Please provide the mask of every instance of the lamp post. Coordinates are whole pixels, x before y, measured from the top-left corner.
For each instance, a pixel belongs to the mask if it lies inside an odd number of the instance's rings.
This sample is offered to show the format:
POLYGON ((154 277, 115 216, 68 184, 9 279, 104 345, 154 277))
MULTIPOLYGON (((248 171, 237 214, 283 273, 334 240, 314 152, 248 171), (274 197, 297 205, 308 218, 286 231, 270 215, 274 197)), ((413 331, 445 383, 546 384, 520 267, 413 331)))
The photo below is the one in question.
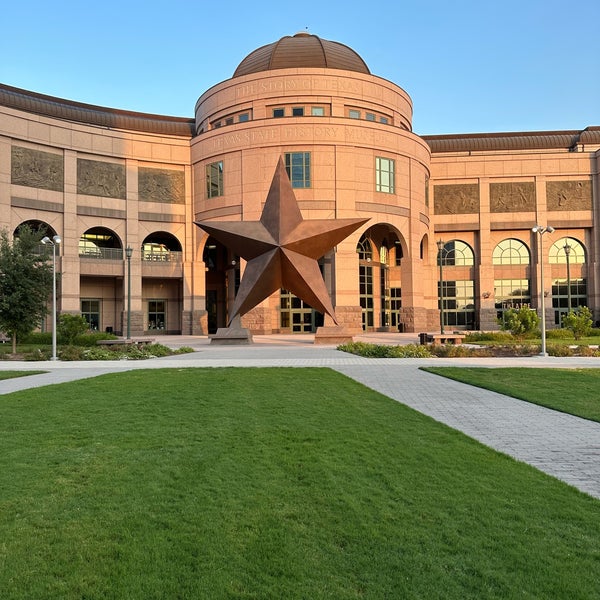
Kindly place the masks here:
POLYGON ((52 302, 52 355, 51 360, 55 361, 58 360, 57 355, 57 302, 56 279, 56 248, 61 244, 61 239, 58 235, 54 235, 52 239, 45 235, 41 241, 44 244, 51 244, 53 253, 53 279, 52 302))
POLYGON ((133 249, 129 246, 125 249, 127 261, 127 327, 126 336, 128 340, 131 339, 131 260, 133 249))
POLYGON ((536 225, 536 226, 532 228, 532 232, 539 234, 540 238, 539 251, 540 275, 541 282, 540 283, 541 313, 541 334, 542 338, 541 351, 541 356, 547 356, 546 347, 546 329, 545 306, 544 281, 544 273, 543 268, 544 264, 543 243, 543 235, 546 233, 552 233, 555 231, 553 227, 536 225))
POLYGON ((572 306, 571 289, 570 266, 570 254, 572 247, 568 243, 567 239, 563 248, 565 252, 566 259, 567 275, 567 293, 568 311, 568 315, 571 311, 572 306))
POLYGON ((443 278, 442 253, 444 249, 445 245, 444 241, 440 239, 437 243, 438 250, 439 268, 439 280, 440 312, 440 332, 442 335, 445 333, 444 328, 444 303, 443 282, 443 278))

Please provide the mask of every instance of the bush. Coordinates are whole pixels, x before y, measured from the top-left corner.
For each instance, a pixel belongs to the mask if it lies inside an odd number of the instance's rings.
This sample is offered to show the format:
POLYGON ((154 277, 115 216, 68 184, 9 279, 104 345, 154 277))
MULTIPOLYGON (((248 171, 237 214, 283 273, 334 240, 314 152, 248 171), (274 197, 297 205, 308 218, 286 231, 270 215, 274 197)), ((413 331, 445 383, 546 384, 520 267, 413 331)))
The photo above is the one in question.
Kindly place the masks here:
POLYGON ((568 329, 561 328, 559 329, 553 329, 547 330, 546 335, 546 339, 572 339, 574 334, 568 329))
POLYGON ((585 306, 580 306, 575 311, 571 310, 567 315, 563 317, 563 327, 569 330, 573 333, 575 340, 578 340, 582 337, 586 336, 592 327, 592 315, 590 310, 585 306))
POLYGON ((429 348, 433 355, 443 358, 453 358, 476 357, 488 357, 493 355, 487 347, 479 348, 471 348, 461 345, 444 344, 442 345, 433 345, 429 348))
POLYGON ((96 346, 98 340, 111 340, 118 339, 116 335, 110 333, 100 332, 90 332, 82 335, 78 335, 74 340, 73 343, 78 346, 89 347, 96 346))
POLYGON ((474 332, 466 335, 464 340, 466 343, 489 342, 496 342, 500 343, 512 341, 512 335, 507 332, 474 332))
POLYGON ((59 359, 65 361, 75 361, 84 360, 84 351, 81 347, 71 345, 67 345, 59 349, 58 354, 59 359))
POLYGON ((548 346, 547 351, 548 355, 558 357, 568 357, 576 355, 574 351, 571 347, 564 345, 555 345, 553 346, 548 346))
POLYGON ((600 337, 600 328, 591 328, 588 334, 589 337, 600 337))
POLYGON ((174 350, 174 354, 179 354, 192 353, 196 351, 193 347, 183 346, 179 348, 178 349, 174 350))
POLYGON ((363 342, 351 342, 337 347, 338 350, 368 358, 425 358, 433 356, 426 345, 411 344, 402 346, 393 346, 372 344, 363 342))
POLYGON ((52 345, 52 332, 33 332, 19 340, 19 344, 45 345, 52 345))
POLYGON ((86 332, 89 328, 87 320, 83 316, 65 313, 60 315, 57 325, 57 335, 63 344, 72 345, 76 337, 86 332))
POLYGON ((538 329, 540 320, 535 310, 527 307, 521 307, 519 310, 512 308, 504 312, 503 318, 498 320, 502 329, 510 331, 512 335, 520 339, 535 335, 538 329))

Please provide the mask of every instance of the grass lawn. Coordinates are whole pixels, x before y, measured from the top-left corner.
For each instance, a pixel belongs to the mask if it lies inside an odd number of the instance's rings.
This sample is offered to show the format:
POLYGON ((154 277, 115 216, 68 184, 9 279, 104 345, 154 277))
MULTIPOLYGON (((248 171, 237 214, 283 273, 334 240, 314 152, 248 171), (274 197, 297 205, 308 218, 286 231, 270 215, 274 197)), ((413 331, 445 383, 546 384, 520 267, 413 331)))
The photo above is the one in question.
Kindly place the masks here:
POLYGON ((297 599, 583 599, 598 597, 600 586, 600 502, 530 467, 498 453, 331 370, 306 368, 140 370, 0 396, 0 598, 9 599, 297 599))
POLYGON ((494 368, 424 367, 423 370, 479 387, 484 388, 573 415, 600 422, 600 369, 494 368))
POLYGON ((15 378, 27 376, 37 374, 45 373, 45 371, 38 370, 36 371, 0 371, 0 381, 2 380, 15 378))

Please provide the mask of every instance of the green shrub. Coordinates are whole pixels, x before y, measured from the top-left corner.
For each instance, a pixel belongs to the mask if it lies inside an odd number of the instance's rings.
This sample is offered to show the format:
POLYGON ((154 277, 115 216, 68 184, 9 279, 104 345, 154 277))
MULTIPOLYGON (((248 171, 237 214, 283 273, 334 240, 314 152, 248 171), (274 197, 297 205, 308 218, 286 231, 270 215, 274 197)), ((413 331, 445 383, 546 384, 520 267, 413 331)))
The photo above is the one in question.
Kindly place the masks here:
POLYGON ((145 355, 154 357, 158 357, 171 356, 174 352, 169 348, 159 343, 156 343, 145 346, 138 348, 142 350, 145 355))
POLYGON ((84 350, 80 347, 72 345, 67 345, 59 349, 58 354, 59 359, 65 361, 75 361, 84 360, 84 350))
POLYGON ((118 339, 116 335, 110 333, 100 332, 90 332, 85 334, 79 335, 75 338, 73 343, 78 346, 89 347, 96 346, 98 340, 111 340, 118 339))
POLYGON ((51 345, 52 341, 52 332, 33 332, 19 340, 19 344, 45 345, 51 345))
POLYGON ((504 312, 502 319, 499 319, 499 323, 502 329, 510 331, 512 335, 520 339, 534 336, 537 332, 540 321, 536 311, 528 307, 522 307, 519 309, 512 308, 504 312))
POLYGON ((86 332, 89 328, 88 322, 83 316, 66 313, 60 315, 57 325, 57 334, 62 344, 72 345, 76 337, 86 332))
POLYGON ((568 329, 560 328, 558 329, 551 329, 546 331, 546 339, 573 339, 573 332, 568 329))
POLYGON ((481 357, 486 357, 491 356, 491 352, 487 347, 481 348, 472 348, 462 345, 445 344, 441 345, 433 345, 429 347, 432 354, 438 357, 447 358, 481 357))
POLYGON ((600 337, 600 328, 591 328, 589 333, 588 334, 589 337, 600 337))
POLYGON ((380 345, 361 342, 351 342, 337 347, 338 350, 368 358, 424 358, 432 356, 427 345, 411 344, 399 346, 380 345))
POLYGON ((27 361, 46 361, 51 359, 52 354, 50 350, 42 349, 36 349, 29 352, 24 355, 24 359, 27 361))
POLYGON ((575 311, 571 310, 568 314, 564 316, 562 321, 563 327, 569 330, 573 333, 575 340, 579 340, 581 337, 585 337, 591 329, 593 323, 591 311, 585 306, 580 306, 575 311))
POLYGON ((555 345, 553 346, 548 346, 547 351, 548 355, 558 357, 567 357, 574 356, 575 354, 574 350, 570 347, 566 345, 555 345))
POLYGON ((512 341, 512 334, 505 332, 497 332, 474 332, 470 333, 465 336, 464 342, 468 343, 487 342, 497 342, 499 343, 512 341))
MULTIPOLYGON (((82 355, 82 360, 87 360, 91 361, 98 360, 119 360, 121 357, 120 353, 116 350, 104 347, 96 346, 83 350, 82 355)), ((112 347, 114 348, 118 348, 122 349, 124 346, 112 347)))
POLYGON ((179 354, 192 353, 196 351, 193 347, 183 346, 173 351, 174 354, 179 354))

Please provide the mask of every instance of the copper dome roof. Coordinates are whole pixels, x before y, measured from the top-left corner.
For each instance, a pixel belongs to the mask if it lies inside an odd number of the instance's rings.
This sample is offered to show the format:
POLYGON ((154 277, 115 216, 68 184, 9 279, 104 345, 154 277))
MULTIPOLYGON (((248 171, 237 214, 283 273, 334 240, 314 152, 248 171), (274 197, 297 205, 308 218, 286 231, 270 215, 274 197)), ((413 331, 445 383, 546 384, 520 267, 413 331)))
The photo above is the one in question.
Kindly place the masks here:
POLYGON ((353 50, 347 46, 337 42, 326 40, 305 32, 301 32, 291 36, 286 36, 275 42, 256 49, 243 59, 234 72, 233 77, 241 76, 274 69, 293 68, 331 68, 370 74, 369 68, 361 57, 353 50))

